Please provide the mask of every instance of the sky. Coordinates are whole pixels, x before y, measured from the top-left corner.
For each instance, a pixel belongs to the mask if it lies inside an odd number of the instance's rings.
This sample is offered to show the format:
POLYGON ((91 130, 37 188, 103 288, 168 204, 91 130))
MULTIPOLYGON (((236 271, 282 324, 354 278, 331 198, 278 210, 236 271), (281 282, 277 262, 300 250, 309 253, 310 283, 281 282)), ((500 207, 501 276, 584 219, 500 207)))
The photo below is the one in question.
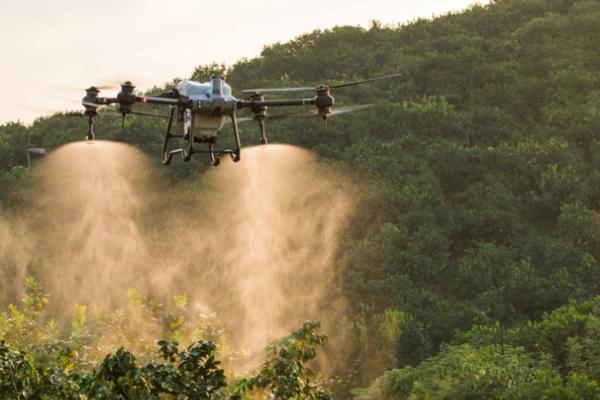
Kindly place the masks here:
POLYGON ((452 11, 460 11, 476 3, 485 5, 489 0, 253 0, 208 1, 204 0, 22 0, 16 1, 2 0, 0 6, 0 48, 3 54, 0 64, 0 124, 18 120, 28 124, 37 117, 59 111, 79 109, 78 101, 83 97, 85 88, 106 80, 131 80, 141 89, 191 75, 196 66, 214 62, 230 64, 241 58, 257 57, 265 45, 287 41, 303 33, 343 25, 358 25, 368 28, 372 19, 387 24, 401 24, 420 18, 429 18, 452 11))

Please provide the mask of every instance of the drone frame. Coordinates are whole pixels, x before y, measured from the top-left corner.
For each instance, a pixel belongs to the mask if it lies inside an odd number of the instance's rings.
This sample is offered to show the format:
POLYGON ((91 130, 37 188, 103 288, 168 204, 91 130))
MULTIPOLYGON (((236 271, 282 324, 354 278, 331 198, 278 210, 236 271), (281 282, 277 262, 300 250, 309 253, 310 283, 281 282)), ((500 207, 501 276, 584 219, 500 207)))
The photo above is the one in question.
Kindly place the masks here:
MULTIPOLYGON (((364 80, 330 86, 322 85, 315 87, 261 89, 251 89, 242 91, 251 95, 245 101, 231 96, 223 97, 223 76, 215 76, 211 78, 213 99, 207 94, 208 100, 181 96, 175 88, 158 96, 139 96, 134 93, 135 88, 129 80, 121 85, 121 90, 116 97, 98 97, 99 89, 93 86, 86 90, 86 95, 82 100, 82 105, 86 108, 84 113, 88 118, 88 128, 85 140, 94 140, 94 118, 98 115, 97 108, 117 103, 116 111, 123 115, 123 121, 127 114, 156 116, 168 118, 162 149, 162 163, 166 165, 170 164, 173 156, 179 153, 184 161, 189 161, 195 153, 208 154, 211 165, 219 166, 221 154, 229 154, 234 162, 240 161, 241 145, 237 111, 245 108, 250 110, 254 116, 250 119, 258 122, 261 144, 267 144, 265 121, 268 107, 297 106, 316 105, 316 112, 309 115, 317 115, 326 120, 331 113, 335 100, 330 93, 331 89, 351 86, 384 79, 399 77, 400 73, 364 80), (234 147, 220 150, 215 148, 220 127, 214 135, 203 139, 195 136, 196 117, 203 115, 214 117, 229 117, 232 123, 234 147), (317 94, 311 98, 281 99, 264 99, 264 93, 275 92, 300 92, 303 91, 313 91, 317 94), (132 106, 137 103, 146 104, 166 105, 170 107, 169 115, 146 113, 133 110, 132 106), (185 111, 189 111, 190 124, 185 133, 177 134, 172 132, 173 122, 176 117, 181 123, 185 111), (170 150, 169 143, 173 138, 184 139, 184 146, 170 150), (198 150, 194 144, 207 143, 207 150, 198 150)), ((355 106, 341 112, 353 111, 366 106, 355 106)))

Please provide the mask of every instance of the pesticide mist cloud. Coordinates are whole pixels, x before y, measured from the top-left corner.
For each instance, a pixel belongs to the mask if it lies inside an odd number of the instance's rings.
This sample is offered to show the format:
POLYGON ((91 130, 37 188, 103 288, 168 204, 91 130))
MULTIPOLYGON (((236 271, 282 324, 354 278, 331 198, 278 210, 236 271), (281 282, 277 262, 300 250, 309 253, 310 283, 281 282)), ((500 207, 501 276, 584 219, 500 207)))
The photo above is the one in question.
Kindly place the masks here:
POLYGON ((351 202, 343 185, 346 181, 341 175, 318 164, 314 156, 307 151, 292 146, 274 145, 244 149, 241 163, 227 162, 212 171, 201 181, 201 189, 185 205, 181 205, 168 219, 179 230, 181 237, 175 244, 171 263, 161 270, 159 281, 168 283, 167 287, 186 287, 187 291, 196 293, 202 309, 213 309, 230 329, 236 342, 244 348, 256 350, 305 321, 322 317, 323 298, 335 285, 334 265, 339 231, 351 209, 351 202))
POLYGON ((221 320, 232 343, 239 348, 255 352, 308 319, 328 319, 343 300, 335 301, 336 259, 340 231, 352 212, 351 185, 342 173, 317 161, 310 152, 291 146, 276 145, 243 149, 241 162, 235 164, 229 160, 193 181, 174 186, 158 173, 142 153, 127 145, 102 141, 89 145, 82 143, 68 144, 53 152, 37 168, 34 187, 30 188, 28 213, 12 221, 0 218, 0 272, 5 275, 15 268, 17 280, 32 273, 50 294, 53 311, 66 317, 74 303, 109 309, 125 304, 127 288, 136 288, 140 293, 166 299, 176 294, 188 294, 191 312, 214 315, 221 320))
POLYGON ((52 303, 56 306, 75 302, 110 308, 119 304, 125 296, 127 288, 135 284, 138 278, 143 275, 148 260, 145 240, 137 225, 135 217, 143 203, 144 192, 142 181, 151 165, 138 150, 124 144, 98 141, 91 145, 82 142, 65 145, 49 155, 39 168, 33 206, 36 221, 30 221, 30 230, 35 238, 35 250, 43 259, 43 265, 34 265, 34 273, 52 294, 52 303))
POLYGON ((8 301, 22 297, 27 265, 31 262, 31 259, 34 255, 34 249, 27 233, 24 222, 20 219, 0 214, 0 283, 0 304, 4 304, 8 301))

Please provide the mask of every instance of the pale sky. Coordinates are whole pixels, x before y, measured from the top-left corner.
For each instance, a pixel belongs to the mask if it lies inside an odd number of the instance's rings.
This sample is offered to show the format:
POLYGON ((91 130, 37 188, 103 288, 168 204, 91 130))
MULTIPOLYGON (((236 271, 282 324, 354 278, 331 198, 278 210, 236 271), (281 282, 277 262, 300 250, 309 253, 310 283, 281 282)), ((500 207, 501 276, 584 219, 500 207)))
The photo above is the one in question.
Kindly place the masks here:
POLYGON ((97 79, 144 81, 147 87, 190 75, 196 66, 213 62, 230 64, 243 57, 250 58, 259 55, 263 46, 276 42, 284 42, 306 32, 341 25, 360 25, 367 28, 372 19, 387 24, 395 24, 461 10, 475 3, 484 4, 490 0, 253 0, 208 1, 204 0, 0 0, 0 47, 2 54, 0 65, 0 124, 18 119, 29 124, 36 116, 52 114, 51 110, 79 109, 78 105, 60 99, 80 100, 84 94, 83 88, 100 83, 97 79), (80 92, 61 89, 63 87, 82 88, 80 92))

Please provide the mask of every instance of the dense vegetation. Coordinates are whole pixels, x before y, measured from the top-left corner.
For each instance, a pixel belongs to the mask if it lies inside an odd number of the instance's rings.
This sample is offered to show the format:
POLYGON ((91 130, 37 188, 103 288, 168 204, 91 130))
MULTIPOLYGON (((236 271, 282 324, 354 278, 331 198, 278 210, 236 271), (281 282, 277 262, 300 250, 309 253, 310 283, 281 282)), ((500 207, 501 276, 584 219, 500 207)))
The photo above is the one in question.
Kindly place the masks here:
MULTIPOLYGON (((332 120, 325 132, 318 121, 291 120, 269 124, 270 140, 295 144, 314 150, 324 158, 345 164, 368 183, 364 203, 345 233, 339 259, 343 282, 335 294, 349 299, 348 316, 330 331, 351 336, 354 346, 328 349, 348 353, 348 360, 335 373, 342 379, 333 389, 344 397, 351 388, 372 387, 352 392, 362 398, 599 398, 600 330, 600 263, 600 156, 600 0, 498 0, 487 6, 475 6, 464 12, 396 27, 373 23, 372 28, 342 27, 302 35, 290 42, 266 47, 259 58, 241 61, 230 67, 215 65, 198 67, 191 78, 204 79, 214 71, 225 71, 233 88, 330 82, 402 72, 402 79, 336 92, 338 104, 376 103, 368 112, 332 120)), ((57 114, 26 126, 13 122, 0 127, 1 200, 5 208, 19 206, 12 190, 28 175, 22 168, 25 147, 52 147, 83 137, 85 121, 57 114)), ((118 121, 99 122, 98 132, 134 144, 158 157, 162 122, 132 118, 121 131, 118 121)), ((188 164, 172 166, 173 178, 184 179, 193 169, 188 164)), ((256 143, 254 129, 246 128, 245 141, 256 143)))
POLYGON ((185 320, 185 296, 175 296, 176 305, 175 312, 168 312, 150 299, 142 299, 136 291, 130 291, 128 308, 107 314, 97 310, 89 321, 86 306, 76 304, 73 309, 70 330, 61 332, 56 322, 44 314, 49 301, 34 278, 27 278, 28 293, 19 306, 10 305, 8 312, 0 314, 0 399, 244 399, 270 395, 280 400, 290 398, 328 400, 332 396, 323 388, 317 376, 305 364, 316 357, 316 346, 325 344, 327 337, 321 334, 319 322, 307 322, 298 330, 268 347, 266 359, 254 373, 237 379, 227 376, 216 356, 234 359, 235 354, 223 354, 222 338, 212 325, 206 322, 185 320), (168 339, 157 341, 157 350, 149 340, 155 330, 168 339), (135 355, 122 347, 111 353, 109 349, 113 346, 126 344, 136 348, 135 355), (195 336, 195 341, 184 350, 178 350, 179 340, 190 342, 195 336), (221 344, 218 355, 217 343, 221 344))

